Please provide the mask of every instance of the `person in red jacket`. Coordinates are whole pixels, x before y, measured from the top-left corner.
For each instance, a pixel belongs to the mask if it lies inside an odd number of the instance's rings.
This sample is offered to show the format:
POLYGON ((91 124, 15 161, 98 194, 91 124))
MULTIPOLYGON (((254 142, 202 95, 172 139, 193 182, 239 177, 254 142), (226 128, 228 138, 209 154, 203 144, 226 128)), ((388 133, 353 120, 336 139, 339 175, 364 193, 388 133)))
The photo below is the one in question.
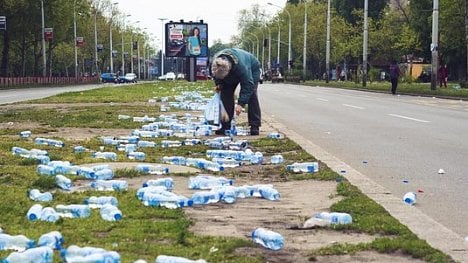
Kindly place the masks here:
POLYGON ((447 88, 447 84, 448 72, 447 66, 446 64, 442 64, 438 71, 438 74, 440 87, 442 87, 443 84, 445 88, 446 86, 447 88))

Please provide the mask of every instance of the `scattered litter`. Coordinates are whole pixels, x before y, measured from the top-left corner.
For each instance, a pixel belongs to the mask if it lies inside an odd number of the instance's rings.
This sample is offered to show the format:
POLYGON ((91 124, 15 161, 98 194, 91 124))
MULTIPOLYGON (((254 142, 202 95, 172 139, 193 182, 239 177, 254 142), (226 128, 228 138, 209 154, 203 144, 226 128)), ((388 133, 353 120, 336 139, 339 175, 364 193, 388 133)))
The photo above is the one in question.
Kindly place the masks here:
POLYGON ((403 179, 402 182, 406 184, 409 183, 409 180, 405 179, 403 179))
POLYGON ((217 252, 219 249, 213 246, 213 247, 210 248, 209 252, 212 253, 217 252))
POLYGON ((424 193, 424 190, 422 189, 418 189, 417 192, 420 193, 424 193))
POLYGON ((416 197, 417 199, 416 193, 413 192, 409 192, 407 193, 403 196, 403 200, 406 204, 410 205, 414 205, 416 202, 416 197))
POLYGON ((438 174, 445 174, 445 173, 444 169, 440 168, 438 171, 438 174))

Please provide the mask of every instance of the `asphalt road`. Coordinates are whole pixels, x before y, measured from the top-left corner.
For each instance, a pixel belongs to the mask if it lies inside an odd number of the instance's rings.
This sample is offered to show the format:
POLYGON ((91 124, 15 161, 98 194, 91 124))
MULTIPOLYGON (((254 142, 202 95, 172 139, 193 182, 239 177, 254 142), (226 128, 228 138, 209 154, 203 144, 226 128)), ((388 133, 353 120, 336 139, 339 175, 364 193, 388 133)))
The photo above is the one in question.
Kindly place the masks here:
POLYGON ((439 222, 463 237, 468 235, 468 103, 463 101, 409 96, 403 96, 328 88, 278 84, 264 84, 259 86, 259 96, 263 114, 273 118, 341 160, 387 189, 396 197, 401 198, 408 191, 424 191, 418 194, 417 209, 439 222), (445 173, 439 175, 439 169, 443 169, 445 173))
POLYGON ((35 99, 43 98, 66 92, 71 92, 80 91, 98 88, 104 85, 115 85, 113 84, 91 84, 87 85, 81 85, 61 87, 44 87, 30 88, 10 89, 0 90, 0 105, 3 104, 11 103, 28 100, 35 99))

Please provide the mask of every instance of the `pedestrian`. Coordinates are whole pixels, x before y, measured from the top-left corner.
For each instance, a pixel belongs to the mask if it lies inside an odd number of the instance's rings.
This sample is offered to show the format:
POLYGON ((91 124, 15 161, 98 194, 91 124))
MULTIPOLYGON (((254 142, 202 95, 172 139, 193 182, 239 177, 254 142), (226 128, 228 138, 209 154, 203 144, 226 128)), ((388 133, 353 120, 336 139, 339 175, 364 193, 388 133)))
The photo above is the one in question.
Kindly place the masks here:
POLYGON ((390 68, 389 66, 391 85, 391 91, 393 95, 396 95, 396 91, 398 83, 398 78, 400 77, 401 73, 400 69, 396 61, 394 59, 391 63, 390 68))
POLYGON ((212 63, 210 69, 218 91, 220 91, 220 96, 229 117, 229 121, 221 121, 222 127, 214 133, 218 135, 224 135, 226 130, 230 130, 231 121, 234 116, 234 112, 239 116, 243 109, 248 103, 248 120, 251 135, 259 135, 259 128, 261 125, 261 112, 257 94, 257 89, 260 76, 260 65, 258 60, 250 53, 244 50, 236 48, 229 48, 220 51, 215 55, 212 63), (235 103, 234 98, 235 91, 238 84, 240 84, 240 91, 237 103, 235 103))
POLYGON ((440 87, 442 87, 443 84, 445 88, 446 86, 447 88, 447 84, 448 72, 447 66, 446 64, 442 64, 438 71, 438 74, 440 87))

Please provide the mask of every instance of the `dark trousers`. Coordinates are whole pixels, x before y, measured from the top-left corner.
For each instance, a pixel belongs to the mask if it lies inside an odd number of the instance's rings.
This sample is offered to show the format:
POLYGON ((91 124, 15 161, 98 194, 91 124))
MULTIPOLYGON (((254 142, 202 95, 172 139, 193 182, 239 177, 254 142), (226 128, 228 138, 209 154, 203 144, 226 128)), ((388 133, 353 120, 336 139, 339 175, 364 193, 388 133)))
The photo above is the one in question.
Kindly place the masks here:
MULTIPOLYGON (((223 85, 220 93, 223 104, 228 114, 229 118, 229 122, 221 122, 222 126, 222 130, 230 129, 231 125, 231 120, 233 119, 234 113, 235 102, 234 101, 234 95, 237 85, 231 86, 223 85)), ((248 102, 248 123, 251 128, 257 128, 261 126, 261 112, 260 105, 258 99, 257 93, 258 83, 255 83, 253 91, 251 96, 248 102)))
POLYGON ((391 78, 391 90, 392 94, 394 94, 395 96, 396 92, 396 91, 398 83, 398 78, 391 78))

